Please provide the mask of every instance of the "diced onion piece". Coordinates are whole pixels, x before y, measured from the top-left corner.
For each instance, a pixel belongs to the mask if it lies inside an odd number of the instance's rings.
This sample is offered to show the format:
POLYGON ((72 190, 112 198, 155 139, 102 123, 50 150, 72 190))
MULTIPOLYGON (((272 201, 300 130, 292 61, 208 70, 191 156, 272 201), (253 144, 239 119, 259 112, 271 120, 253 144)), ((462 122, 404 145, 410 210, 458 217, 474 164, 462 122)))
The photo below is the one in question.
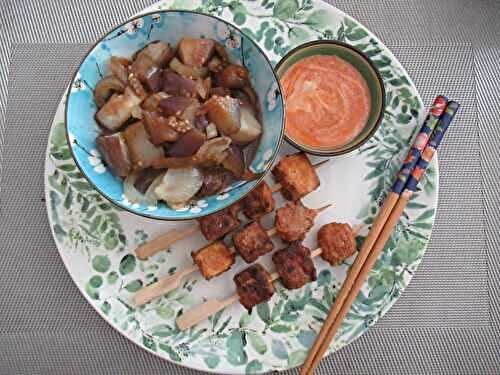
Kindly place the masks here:
POLYGON ((145 199, 149 207, 150 206, 156 206, 158 202, 160 199, 155 190, 161 183, 163 179, 164 175, 164 173, 155 178, 155 179, 148 188, 145 193, 145 199))
POLYGON ((236 134, 231 134, 230 137, 235 143, 242 144, 248 143, 257 139, 260 135, 262 131, 262 126, 252 114, 248 108, 242 107, 241 106, 240 111, 241 115, 240 120, 241 125, 239 130, 236 134))
POLYGON ((208 76, 208 68, 204 67, 199 67, 189 66, 185 65, 176 58, 174 57, 170 62, 169 67, 174 71, 186 78, 202 78, 208 76))
POLYGON ((183 168, 179 169, 169 169, 165 174, 160 183, 154 190, 158 197, 166 202, 170 207, 175 208, 181 207, 188 203, 201 187, 203 183, 203 177, 201 172, 196 168, 183 168))
POLYGON ((138 176, 138 173, 131 173, 124 181, 124 193, 123 193, 125 197, 130 203, 135 204, 147 204, 146 197, 142 194, 135 188, 134 184, 138 176))
POLYGON ((217 129, 215 125, 216 124, 210 123, 209 124, 206 128, 207 139, 209 139, 216 138, 218 135, 217 129))
POLYGON ((204 143, 200 148, 196 154, 196 159, 199 165, 208 166, 218 165, 218 164, 222 163, 227 156, 227 150, 231 143, 231 139, 227 137, 218 137, 209 140, 204 143))

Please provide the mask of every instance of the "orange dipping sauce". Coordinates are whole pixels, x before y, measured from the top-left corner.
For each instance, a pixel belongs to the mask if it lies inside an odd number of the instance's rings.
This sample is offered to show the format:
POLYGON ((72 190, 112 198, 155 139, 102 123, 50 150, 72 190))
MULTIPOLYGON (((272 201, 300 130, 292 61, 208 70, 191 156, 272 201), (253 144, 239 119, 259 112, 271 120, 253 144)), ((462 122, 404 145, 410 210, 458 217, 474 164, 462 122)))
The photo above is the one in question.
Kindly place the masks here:
POLYGON ((332 148, 344 145, 354 139, 363 129, 368 119, 371 108, 371 98, 368 86, 361 74, 354 66, 337 56, 315 55, 300 60, 288 69, 281 80, 286 106, 286 130, 287 136, 296 142, 307 146, 332 148))

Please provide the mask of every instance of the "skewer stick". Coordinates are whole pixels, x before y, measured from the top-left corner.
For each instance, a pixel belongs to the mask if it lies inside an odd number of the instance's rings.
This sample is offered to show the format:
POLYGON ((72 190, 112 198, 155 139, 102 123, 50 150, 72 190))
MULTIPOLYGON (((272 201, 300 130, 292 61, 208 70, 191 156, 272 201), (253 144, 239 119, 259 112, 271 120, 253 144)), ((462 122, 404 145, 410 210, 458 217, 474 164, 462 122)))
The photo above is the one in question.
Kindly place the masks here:
MULTIPOLYGON (((185 312, 176 319, 176 323, 180 330, 185 330, 205 320, 210 316, 234 303, 239 300, 238 294, 236 293, 222 300, 216 299, 211 299, 185 312)), ((311 251, 311 258, 314 258, 322 254, 322 247, 311 251)), ((273 272, 270 276, 273 281, 279 279, 279 275, 277 272, 273 272)), ((354 227, 353 231, 355 235, 364 227, 360 225, 354 227)))
MULTIPOLYGON (((140 259, 144 260, 162 250, 166 249, 173 244, 193 234, 199 230, 199 226, 197 222, 192 225, 194 226, 181 230, 177 229, 173 229, 146 243, 139 247, 135 250, 136 256, 140 259)), ((269 187, 272 193, 274 193, 282 189, 282 184, 277 183, 269 187)), ((329 161, 330 160, 324 160, 312 166, 316 169, 329 161)))
MULTIPOLYGON (((145 287, 138 291, 133 297, 135 305, 139 306, 163 295, 179 287, 183 278, 197 271, 199 271, 197 266, 193 264, 183 270, 179 271, 172 275, 160 279, 156 282, 145 287)), ((277 232, 276 228, 274 227, 266 231, 267 235, 270 237, 274 236, 277 232)), ((333 205, 329 204, 315 210, 317 215, 333 205)), ((233 246, 228 249, 235 254, 236 250, 233 246)))

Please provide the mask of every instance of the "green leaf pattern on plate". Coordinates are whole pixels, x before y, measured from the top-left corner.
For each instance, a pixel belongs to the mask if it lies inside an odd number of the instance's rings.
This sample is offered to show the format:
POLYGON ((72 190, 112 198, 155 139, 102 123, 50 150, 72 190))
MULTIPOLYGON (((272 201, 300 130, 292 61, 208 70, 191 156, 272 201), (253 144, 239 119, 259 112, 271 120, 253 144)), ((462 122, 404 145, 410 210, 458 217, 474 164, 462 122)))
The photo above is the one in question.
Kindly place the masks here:
MULTIPOLYGON (((125 228, 123 213, 103 199, 80 174, 71 158, 60 114, 51 131, 48 156, 55 167, 47 177, 49 213, 55 238, 60 249, 72 249, 84 262, 81 288, 95 307, 118 329, 135 342, 165 358, 203 370, 230 373, 256 373, 301 365, 336 296, 349 264, 342 264, 333 272, 329 268, 318 269, 318 281, 298 290, 286 291, 278 283, 276 296, 269 302, 259 305, 249 314, 241 308, 238 316, 220 312, 207 321, 185 332, 179 331, 175 325, 175 318, 194 303, 190 295, 198 279, 189 277, 179 288, 144 306, 135 309, 130 300, 134 292, 176 269, 169 262, 170 252, 158 254, 145 262, 127 252, 146 241, 149 236, 148 229, 125 228)), ((397 171, 418 123, 422 118, 422 102, 403 69, 386 48, 367 30, 350 17, 322 2, 311 0, 258 0, 254 1, 204 0, 179 0, 159 3, 152 9, 181 8, 206 12, 232 21, 262 46, 271 60, 275 62, 297 44, 316 39, 336 39, 352 44, 367 54, 380 71, 385 84, 387 106, 380 128, 373 138, 358 151, 370 172, 364 178, 369 187, 370 203, 361 209, 356 217, 368 226, 372 223, 397 171)), ((437 172, 433 164, 421 185, 422 189, 412 198, 405 213, 347 317, 330 349, 337 350, 361 335, 387 311, 402 293, 423 256, 430 235, 435 212, 434 207, 423 204, 421 198, 436 194, 437 172)))

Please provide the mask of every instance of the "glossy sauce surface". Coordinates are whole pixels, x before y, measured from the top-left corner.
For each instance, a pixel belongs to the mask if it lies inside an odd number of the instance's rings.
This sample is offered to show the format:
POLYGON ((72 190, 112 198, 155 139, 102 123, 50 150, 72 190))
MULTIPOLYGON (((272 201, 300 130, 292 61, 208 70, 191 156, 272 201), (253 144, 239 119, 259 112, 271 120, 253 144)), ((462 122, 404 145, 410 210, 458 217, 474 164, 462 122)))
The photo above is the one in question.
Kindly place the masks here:
POLYGON ((371 107, 371 99, 368 86, 361 74, 354 66, 337 56, 317 55, 302 59, 290 67, 281 79, 286 106, 286 135, 301 144, 314 147, 338 147, 346 144, 355 138, 363 129, 368 119, 371 107))

